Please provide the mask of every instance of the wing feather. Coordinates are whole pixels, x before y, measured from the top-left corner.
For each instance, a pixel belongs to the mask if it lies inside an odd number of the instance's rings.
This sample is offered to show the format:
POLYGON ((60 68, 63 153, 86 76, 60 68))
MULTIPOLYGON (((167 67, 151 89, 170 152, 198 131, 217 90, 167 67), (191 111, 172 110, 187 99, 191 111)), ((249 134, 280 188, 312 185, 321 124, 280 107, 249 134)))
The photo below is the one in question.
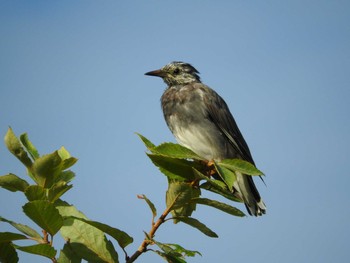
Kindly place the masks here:
POLYGON ((248 146, 241 133, 225 101, 215 92, 212 90, 214 96, 211 96, 212 101, 205 100, 205 102, 209 119, 213 122, 224 135, 241 158, 254 164, 254 162, 248 146))

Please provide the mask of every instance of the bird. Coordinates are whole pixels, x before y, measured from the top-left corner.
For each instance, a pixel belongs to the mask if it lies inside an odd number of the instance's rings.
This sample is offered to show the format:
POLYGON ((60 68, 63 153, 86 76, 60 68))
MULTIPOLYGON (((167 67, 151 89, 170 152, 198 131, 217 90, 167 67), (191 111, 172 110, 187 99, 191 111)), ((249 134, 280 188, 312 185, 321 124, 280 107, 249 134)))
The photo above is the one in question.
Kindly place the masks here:
MULTIPOLYGON (((161 105, 164 117, 167 125, 180 145, 187 147, 201 157, 209 161, 219 161, 225 159, 233 159, 235 158, 247 161, 254 165, 255 164, 248 146, 240 131, 232 114, 223 98, 215 91, 201 82, 199 71, 189 63, 178 61, 174 61, 157 70, 155 70, 145 73, 145 75, 159 77, 163 79, 167 86, 161 98, 161 105)), ((237 195, 244 203, 249 214, 255 216, 260 216, 266 213, 266 207, 257 189, 251 176, 236 172, 236 180, 234 183, 233 188, 237 195)))

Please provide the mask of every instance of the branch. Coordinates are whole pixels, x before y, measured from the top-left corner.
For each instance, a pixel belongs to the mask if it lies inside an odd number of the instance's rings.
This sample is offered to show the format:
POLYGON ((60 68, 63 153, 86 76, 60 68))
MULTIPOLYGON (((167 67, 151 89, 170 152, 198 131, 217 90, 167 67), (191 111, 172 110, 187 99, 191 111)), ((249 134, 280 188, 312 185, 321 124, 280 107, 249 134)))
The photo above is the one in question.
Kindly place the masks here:
POLYGON ((152 239, 155 235, 156 232, 160 226, 161 225, 165 222, 165 219, 168 215, 172 209, 178 198, 180 194, 178 194, 171 205, 170 206, 166 208, 162 214, 155 223, 152 223, 152 227, 148 234, 145 238, 140 246, 131 257, 127 257, 126 259, 126 263, 131 263, 135 261, 141 254, 147 251, 147 247, 152 243, 150 239, 148 238, 151 238, 152 239))

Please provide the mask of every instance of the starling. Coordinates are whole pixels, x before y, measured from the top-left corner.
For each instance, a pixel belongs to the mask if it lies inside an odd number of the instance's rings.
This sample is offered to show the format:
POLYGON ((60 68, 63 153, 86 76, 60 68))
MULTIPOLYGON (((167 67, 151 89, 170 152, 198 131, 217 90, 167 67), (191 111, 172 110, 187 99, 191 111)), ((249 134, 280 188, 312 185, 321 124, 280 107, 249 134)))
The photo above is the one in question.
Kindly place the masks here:
MULTIPOLYGON (((161 98, 161 105, 166 123, 178 142, 182 145, 190 149, 198 155, 209 161, 214 160, 219 161, 225 159, 241 159, 249 162, 255 165, 249 149, 225 101, 212 89, 201 82, 198 71, 190 64, 176 61, 168 64, 160 69, 145 73, 145 75, 161 77, 168 86, 163 94, 161 98)), ((233 188, 236 194, 244 203, 250 215, 259 216, 266 213, 266 206, 262 200, 251 176, 236 172, 237 179, 234 183, 233 188)))

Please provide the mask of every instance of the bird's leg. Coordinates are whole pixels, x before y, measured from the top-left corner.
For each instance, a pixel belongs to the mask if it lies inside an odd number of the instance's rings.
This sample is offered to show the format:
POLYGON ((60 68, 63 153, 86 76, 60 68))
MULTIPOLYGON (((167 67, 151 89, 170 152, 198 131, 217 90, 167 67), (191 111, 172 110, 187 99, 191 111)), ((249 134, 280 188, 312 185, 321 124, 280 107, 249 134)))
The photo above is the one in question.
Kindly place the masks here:
POLYGON ((199 181, 201 180, 198 179, 196 179, 192 181, 188 184, 190 184, 192 188, 198 188, 199 186, 199 181))
POLYGON ((217 174, 217 172, 215 168, 215 164, 214 160, 206 161, 208 160, 205 160, 201 161, 201 162, 204 167, 204 173, 207 177, 211 178, 209 177, 214 177, 214 179, 217 174))
POLYGON ((215 164, 214 160, 211 160, 207 162, 208 172, 209 177, 212 177, 216 175, 217 173, 215 166, 215 164))

